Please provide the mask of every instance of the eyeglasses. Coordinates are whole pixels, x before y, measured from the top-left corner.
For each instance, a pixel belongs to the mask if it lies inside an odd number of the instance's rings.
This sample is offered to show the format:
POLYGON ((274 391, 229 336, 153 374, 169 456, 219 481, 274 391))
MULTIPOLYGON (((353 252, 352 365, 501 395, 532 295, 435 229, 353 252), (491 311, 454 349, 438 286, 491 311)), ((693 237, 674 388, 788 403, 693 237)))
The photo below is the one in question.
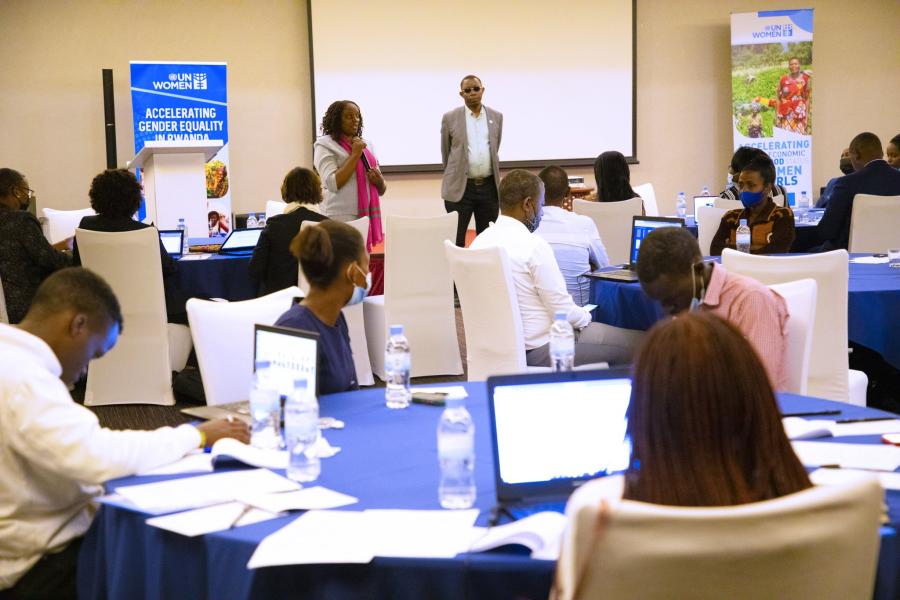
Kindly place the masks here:
POLYGON ((479 86, 474 86, 476 87, 464 88, 463 87, 462 92, 467 94, 473 92, 480 92, 483 88, 479 86))
POLYGON ((27 198, 30 200, 34 198, 35 198, 35 191, 29 188, 22 187, 18 188, 27 192, 27 198))

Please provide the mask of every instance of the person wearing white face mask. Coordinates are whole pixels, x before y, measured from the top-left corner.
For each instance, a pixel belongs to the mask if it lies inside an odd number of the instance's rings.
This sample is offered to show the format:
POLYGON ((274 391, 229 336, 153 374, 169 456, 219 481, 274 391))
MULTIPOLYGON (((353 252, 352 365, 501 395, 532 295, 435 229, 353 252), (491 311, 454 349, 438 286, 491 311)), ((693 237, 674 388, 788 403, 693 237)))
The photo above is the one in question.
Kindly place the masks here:
POLYGON ((359 389, 350 344, 348 325, 341 311, 343 307, 363 302, 371 286, 371 274, 369 270, 369 260, 362 237, 353 227, 335 220, 328 220, 302 230, 291 243, 291 251, 297 258, 309 285, 309 290, 305 298, 278 318, 276 325, 311 331, 319 334, 319 346, 317 370, 319 394, 329 394, 359 389))

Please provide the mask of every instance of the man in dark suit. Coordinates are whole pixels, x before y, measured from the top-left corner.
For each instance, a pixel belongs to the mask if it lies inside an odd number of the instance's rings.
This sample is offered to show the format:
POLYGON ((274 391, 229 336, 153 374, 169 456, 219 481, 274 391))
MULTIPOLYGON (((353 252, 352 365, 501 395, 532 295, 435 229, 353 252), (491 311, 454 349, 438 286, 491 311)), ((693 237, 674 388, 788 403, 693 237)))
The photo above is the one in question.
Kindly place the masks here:
POLYGON ((466 231, 470 218, 474 213, 477 233, 481 233, 492 222, 496 220, 499 212, 499 167, 498 152, 502 135, 502 114, 482 104, 482 97, 485 89, 478 76, 468 75, 461 80, 459 96, 463 98, 465 105, 444 114, 441 126, 441 148, 444 171, 442 182, 442 196, 447 212, 458 212, 458 222, 456 245, 464 247, 466 231))
POLYGON ((826 211, 817 227, 818 236, 823 243, 819 250, 824 251, 848 248, 851 219, 854 197, 858 194, 866 194, 882 196, 891 196, 900 195, 900 171, 892 168, 883 158, 883 149, 879 139, 874 133, 864 132, 856 136, 851 142, 849 148, 850 159, 855 172, 836 180, 826 211))

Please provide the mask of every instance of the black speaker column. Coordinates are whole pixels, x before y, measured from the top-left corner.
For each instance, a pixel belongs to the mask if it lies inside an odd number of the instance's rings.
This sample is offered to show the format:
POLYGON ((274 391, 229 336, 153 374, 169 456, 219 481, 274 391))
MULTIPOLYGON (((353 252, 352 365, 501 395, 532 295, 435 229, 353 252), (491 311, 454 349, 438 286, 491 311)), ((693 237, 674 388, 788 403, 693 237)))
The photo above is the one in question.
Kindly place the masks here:
POLYGON ((105 136, 106 146, 106 169, 116 169, 117 167, 116 133, 113 82, 113 73, 112 69, 102 69, 104 109, 105 136))

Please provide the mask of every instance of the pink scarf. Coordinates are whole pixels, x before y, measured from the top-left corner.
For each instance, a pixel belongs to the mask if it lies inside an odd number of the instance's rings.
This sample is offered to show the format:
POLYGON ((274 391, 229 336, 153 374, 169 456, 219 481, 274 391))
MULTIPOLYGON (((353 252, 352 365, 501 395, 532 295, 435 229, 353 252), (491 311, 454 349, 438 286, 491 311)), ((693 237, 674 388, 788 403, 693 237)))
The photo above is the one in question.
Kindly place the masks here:
MULTIPOLYGON (((364 162, 360 159, 356 166, 356 175, 358 195, 358 218, 369 216, 369 225, 366 246, 367 252, 370 252, 372 247, 382 242, 384 238, 381 221, 380 198, 377 188, 367 179, 364 162)), ((366 147, 363 152, 370 166, 374 169, 378 163, 373 154, 366 147)), ((342 137, 339 143, 347 152, 351 153, 351 145, 347 137, 342 137)))

